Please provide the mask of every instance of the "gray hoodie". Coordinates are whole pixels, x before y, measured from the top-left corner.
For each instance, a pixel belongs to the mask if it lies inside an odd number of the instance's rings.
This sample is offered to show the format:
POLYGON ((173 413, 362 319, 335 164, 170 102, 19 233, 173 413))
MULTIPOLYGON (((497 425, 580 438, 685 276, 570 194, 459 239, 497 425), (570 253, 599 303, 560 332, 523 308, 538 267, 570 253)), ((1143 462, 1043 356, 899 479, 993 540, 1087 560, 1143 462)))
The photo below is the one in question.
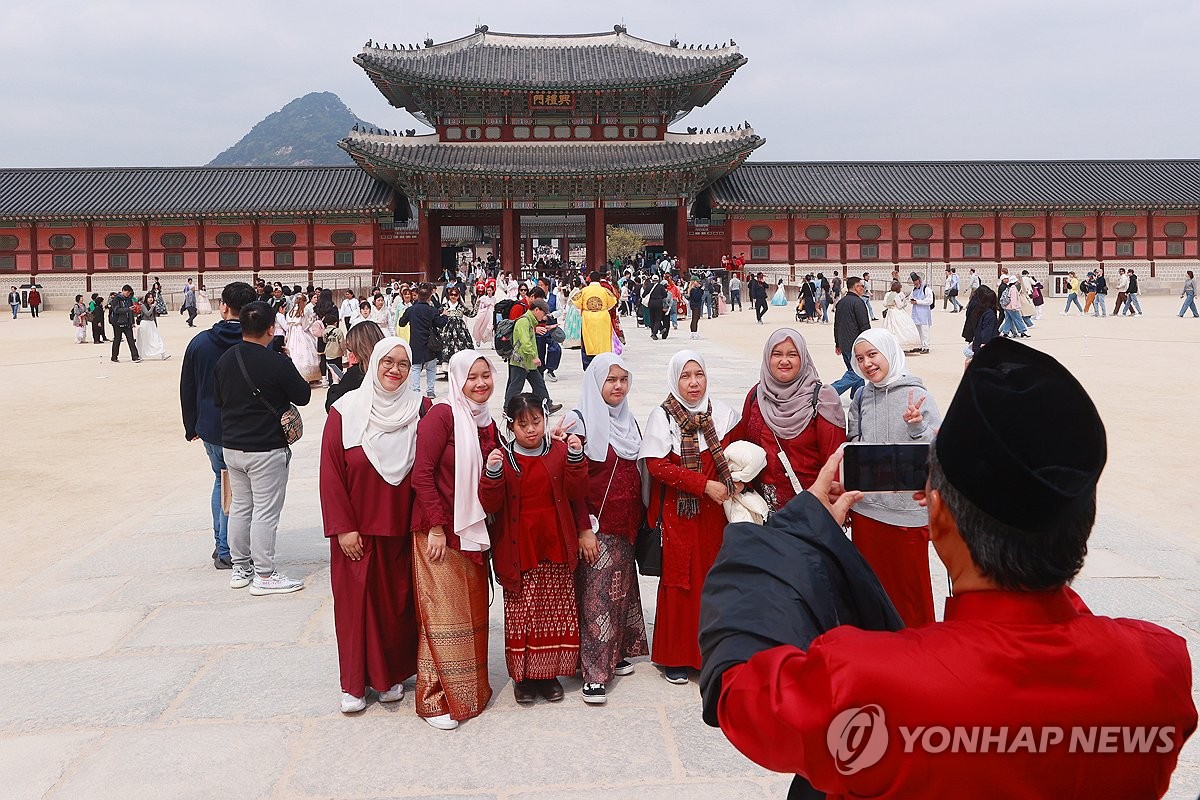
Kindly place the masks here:
MULTIPOLYGON (((933 397, 927 391, 919 377, 905 376, 886 387, 881 388, 869 382, 856 394, 849 407, 847 427, 847 440, 851 442, 884 443, 931 442, 941 422, 941 416, 933 397), (926 398, 921 408, 923 420, 916 424, 905 423, 903 417, 908 405, 910 390, 915 403, 922 395, 926 398)), ((854 512, 887 524, 905 527, 921 527, 928 524, 928 511, 914 501, 908 492, 867 494, 864 500, 854 506, 854 512)))

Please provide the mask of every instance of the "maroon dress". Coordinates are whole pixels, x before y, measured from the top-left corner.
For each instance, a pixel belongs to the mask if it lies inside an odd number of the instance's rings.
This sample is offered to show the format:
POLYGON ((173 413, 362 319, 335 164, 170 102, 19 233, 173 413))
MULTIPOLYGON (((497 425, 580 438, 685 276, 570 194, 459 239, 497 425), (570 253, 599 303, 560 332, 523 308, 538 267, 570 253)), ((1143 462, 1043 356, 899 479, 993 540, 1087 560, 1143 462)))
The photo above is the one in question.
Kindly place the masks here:
POLYGON ((345 450, 342 443, 342 417, 336 409, 330 409, 323 434, 319 480, 324 533, 330 540, 331 581, 342 691, 363 698, 367 685, 382 693, 416 673, 417 634, 412 585, 412 557, 409 521, 413 498, 409 475, 396 487, 384 480, 371 464, 360 446, 345 450), (364 556, 356 562, 346 557, 335 537, 353 531, 360 533, 364 556))

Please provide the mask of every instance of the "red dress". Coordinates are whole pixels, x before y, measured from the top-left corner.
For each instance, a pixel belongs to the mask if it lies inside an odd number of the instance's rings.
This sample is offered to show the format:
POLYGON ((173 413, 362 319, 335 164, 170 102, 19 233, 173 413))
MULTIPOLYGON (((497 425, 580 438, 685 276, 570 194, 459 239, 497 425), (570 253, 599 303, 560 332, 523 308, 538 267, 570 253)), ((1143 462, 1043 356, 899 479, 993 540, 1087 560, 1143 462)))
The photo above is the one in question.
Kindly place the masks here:
MULTIPOLYGON (((708 480, 718 480, 714 463, 707 450, 701 450, 701 473, 682 468, 679 456, 673 452, 662 458, 646 458, 646 465, 652 478, 650 502, 647 513, 648 525, 656 525, 662 496, 665 490, 665 501, 662 505, 663 533, 663 566, 659 586, 651 654, 653 662, 668 667, 701 667, 701 656, 698 642, 701 593, 705 579, 721 547, 726 520, 722 506, 703 494, 708 480), (699 499, 699 512, 695 518, 681 518, 677 512, 676 502, 680 488, 699 499)), ((733 440, 727 435, 722 444, 733 440)))
POLYGON ((760 482, 773 487, 775 492, 775 509, 782 508, 796 494, 778 456, 781 445, 802 486, 806 488, 814 483, 821 469, 838 447, 846 441, 845 429, 831 423, 818 413, 798 436, 788 439, 777 437, 765 421, 758 401, 756 384, 749 392, 744 403, 741 420, 731 434, 731 440, 745 440, 761 446, 767 452, 767 466, 759 477, 760 482))
POLYGON ((1182 745, 1195 729, 1198 716, 1191 696, 1191 668, 1185 640, 1160 627, 1143 621, 1093 616, 1075 593, 1066 587, 1047 592, 972 591, 947 599, 945 622, 888 634, 841 626, 815 639, 807 652, 786 645, 769 649, 724 672, 718 715, 722 730, 738 750, 769 770, 801 774, 830 797, 925 798, 1158 798, 1165 793, 1182 745), (987 727, 991 750, 971 752, 968 744, 938 749, 943 736, 915 734, 938 727, 961 729, 965 743, 973 730, 987 727), (1126 752, 1122 743, 1124 729, 1154 730, 1148 752, 1126 752), (1095 751, 1107 726, 1115 726, 1116 752, 1095 751), (1059 728, 1065 737, 1042 752, 1031 752, 1029 742, 1051 741, 1059 728), (843 713, 860 725, 842 725, 843 737, 828 732, 843 713), (842 744, 840 762, 831 753, 829 739, 842 744), (1075 753, 1069 749, 1075 733, 1081 736, 1075 753))
POLYGON ((360 447, 344 450, 342 442, 342 417, 336 409, 330 409, 323 433, 319 480, 324 533, 330 540, 331 581, 342 691, 362 698, 368 685, 382 693, 416 673, 417 630, 413 599, 411 538, 409 522, 413 496, 409 475, 396 487, 381 478, 360 447), (335 537, 355 530, 360 534, 364 556, 353 562, 343 552, 335 537))

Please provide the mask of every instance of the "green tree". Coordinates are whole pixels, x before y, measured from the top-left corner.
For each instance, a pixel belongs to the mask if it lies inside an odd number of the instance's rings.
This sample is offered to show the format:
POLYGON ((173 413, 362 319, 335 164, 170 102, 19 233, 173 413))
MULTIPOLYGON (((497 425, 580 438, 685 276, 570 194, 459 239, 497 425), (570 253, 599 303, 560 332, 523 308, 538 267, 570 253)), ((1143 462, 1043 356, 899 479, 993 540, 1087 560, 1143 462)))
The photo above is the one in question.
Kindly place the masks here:
POLYGON ((628 228, 609 225, 606 229, 607 254, 609 259, 619 259, 623 261, 634 256, 644 248, 645 244, 644 238, 628 228))

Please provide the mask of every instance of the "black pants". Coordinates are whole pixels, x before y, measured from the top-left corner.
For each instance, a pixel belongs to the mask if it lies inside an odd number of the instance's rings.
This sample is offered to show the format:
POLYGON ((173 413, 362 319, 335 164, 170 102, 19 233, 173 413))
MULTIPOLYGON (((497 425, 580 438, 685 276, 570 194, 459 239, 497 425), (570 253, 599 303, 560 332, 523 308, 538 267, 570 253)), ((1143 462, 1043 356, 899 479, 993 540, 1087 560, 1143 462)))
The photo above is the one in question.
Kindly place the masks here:
POLYGON ((187 323, 189 327, 194 327, 194 321, 197 315, 197 310, 195 306, 189 306, 186 310, 188 316, 187 323))
POLYGON ((29 306, 31 317, 35 318, 39 316, 40 310, 40 306, 31 305, 29 306))
POLYGON ((352 317, 343 317, 344 324, 347 331, 349 331, 352 325, 352 317))
POLYGON ((652 336, 659 336, 661 330, 661 338, 666 340, 669 330, 669 317, 666 317, 665 313, 661 305, 656 303, 649 306, 650 324, 650 331, 652 336))
POLYGON ((272 337, 269 347, 274 351, 281 354, 284 354, 285 337, 277 335, 272 337))
POLYGON ((756 320, 760 322, 767 311, 768 305, 765 298, 762 299, 756 298, 754 304, 756 316, 756 320))
POLYGON ((136 344, 132 328, 132 325, 118 325, 114 324, 111 356, 112 360, 117 360, 119 357, 119 353, 122 336, 126 338, 132 358, 135 360, 140 360, 140 356, 136 344))
POLYGON ((523 391, 526 380, 530 385, 531 392, 544 404, 550 401, 549 395, 543 375, 536 369, 528 370, 510 363, 507 385, 505 395, 505 406, 510 399, 523 391))
POLYGON ((698 329, 698 324, 702 311, 702 307, 691 307, 691 314, 690 331, 693 333, 697 333, 698 329))
POLYGON ((93 320, 91 325, 92 329, 93 343, 102 343, 106 338, 103 319, 99 320, 93 320))

